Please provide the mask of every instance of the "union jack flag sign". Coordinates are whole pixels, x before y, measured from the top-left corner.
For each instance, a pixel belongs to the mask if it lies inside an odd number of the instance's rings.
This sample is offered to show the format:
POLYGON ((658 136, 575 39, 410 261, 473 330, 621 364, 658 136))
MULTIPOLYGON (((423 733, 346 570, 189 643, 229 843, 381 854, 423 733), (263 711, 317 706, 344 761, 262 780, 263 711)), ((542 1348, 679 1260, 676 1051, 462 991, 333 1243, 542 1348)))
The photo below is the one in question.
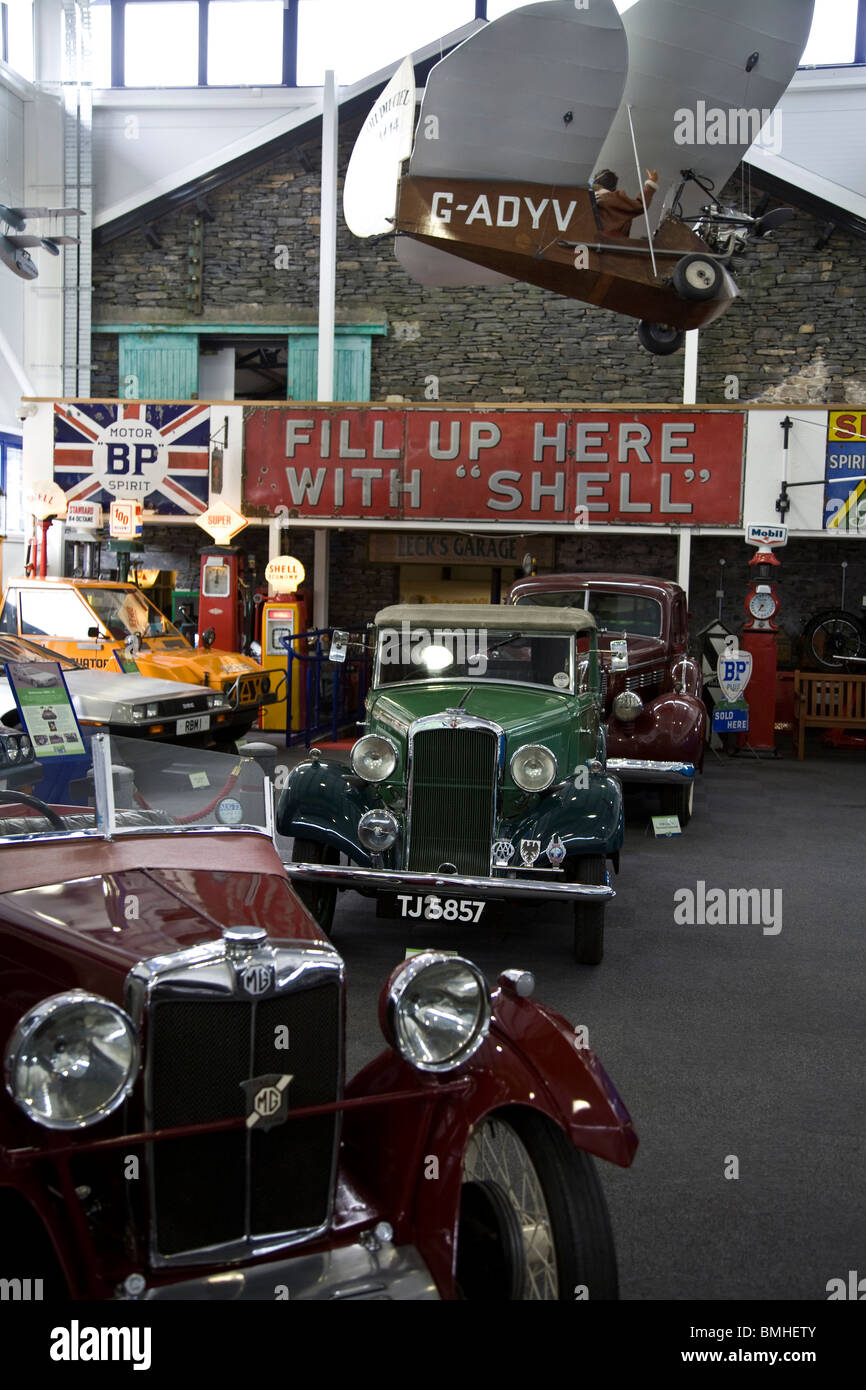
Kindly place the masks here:
POLYGON ((148 404, 140 402, 106 404, 86 401, 54 403, 54 481, 64 489, 68 501, 93 501, 107 509, 117 497, 142 501, 145 512, 169 515, 198 515, 207 509, 209 494, 210 407, 205 405, 148 404))

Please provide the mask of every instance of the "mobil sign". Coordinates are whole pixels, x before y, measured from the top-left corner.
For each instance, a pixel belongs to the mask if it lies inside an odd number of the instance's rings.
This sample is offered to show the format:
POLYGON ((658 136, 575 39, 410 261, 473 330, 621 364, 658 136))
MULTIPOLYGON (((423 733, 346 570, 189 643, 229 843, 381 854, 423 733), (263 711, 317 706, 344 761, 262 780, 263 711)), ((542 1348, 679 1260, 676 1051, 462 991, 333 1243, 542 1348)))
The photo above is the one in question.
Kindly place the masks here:
POLYGON ((271 515, 283 507, 291 517, 381 519, 402 522, 449 519, 496 523, 526 521, 567 526, 601 523, 740 525, 744 424, 742 412, 711 409, 618 410, 608 409, 503 408, 495 409, 301 407, 248 407, 244 427, 244 509, 248 514, 271 515))

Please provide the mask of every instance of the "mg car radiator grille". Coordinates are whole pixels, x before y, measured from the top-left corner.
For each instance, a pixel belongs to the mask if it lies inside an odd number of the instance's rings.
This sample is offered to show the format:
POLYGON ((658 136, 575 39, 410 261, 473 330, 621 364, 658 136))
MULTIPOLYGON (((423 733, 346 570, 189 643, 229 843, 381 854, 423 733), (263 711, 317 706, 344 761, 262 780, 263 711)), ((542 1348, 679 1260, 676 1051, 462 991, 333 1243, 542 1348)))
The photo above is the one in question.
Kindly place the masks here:
POLYGON ((420 871, 435 871, 444 863, 454 864, 460 873, 482 875, 489 874, 497 779, 497 740, 493 731, 459 728, 419 730, 414 737, 410 795, 408 869, 420 871))
POLYGON ((626 677, 626 688, 630 690, 636 690, 648 688, 662 683, 664 679, 665 673, 663 668, 626 677))
MULTIPOLYGON (((289 1111, 338 1099, 340 1070, 341 991, 337 979, 297 989, 290 984, 280 992, 259 1002, 243 997, 185 998, 175 978, 169 996, 161 998, 158 984, 151 995, 147 1053, 147 1085, 151 1123, 156 1130, 248 1115, 242 1082, 261 1076, 290 1073, 289 1111), (277 1028, 286 1027, 289 1049, 276 1051, 277 1028)), ((273 1241, 282 1235, 316 1229, 326 1222, 330 1209, 338 1120, 335 1114, 287 1122, 267 1130, 254 1126, 158 1142, 151 1146, 152 1244, 159 1259, 190 1259, 194 1252, 273 1241)))

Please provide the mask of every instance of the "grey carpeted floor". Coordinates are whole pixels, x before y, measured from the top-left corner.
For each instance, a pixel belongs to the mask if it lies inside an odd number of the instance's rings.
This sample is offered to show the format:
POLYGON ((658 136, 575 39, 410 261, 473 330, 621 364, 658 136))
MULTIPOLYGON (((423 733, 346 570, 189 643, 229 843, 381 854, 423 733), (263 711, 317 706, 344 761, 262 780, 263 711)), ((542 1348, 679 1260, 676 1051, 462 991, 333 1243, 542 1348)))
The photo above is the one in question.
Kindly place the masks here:
POLYGON ((570 909, 492 908, 478 927, 408 929, 405 923, 377 920, 373 902, 347 892, 338 901, 334 937, 349 967, 349 1073, 382 1048, 375 1008, 382 982, 408 946, 458 947, 483 968, 492 984, 501 968, 520 965, 535 972, 537 997, 589 1029, 589 1039, 631 1112, 642 1143, 630 1171, 599 1164, 615 1227, 623 1299, 826 1299, 826 1283, 855 1269, 866 1276, 866 1108, 864 1092, 866 938, 866 754, 816 751, 804 762, 709 759, 696 791, 694 817, 681 839, 655 840, 645 832, 654 801, 632 796, 616 900, 608 907, 605 962, 594 969, 572 963, 570 909), (676 925, 674 893, 701 881, 709 888, 781 889, 781 931, 765 933, 762 924, 676 925))

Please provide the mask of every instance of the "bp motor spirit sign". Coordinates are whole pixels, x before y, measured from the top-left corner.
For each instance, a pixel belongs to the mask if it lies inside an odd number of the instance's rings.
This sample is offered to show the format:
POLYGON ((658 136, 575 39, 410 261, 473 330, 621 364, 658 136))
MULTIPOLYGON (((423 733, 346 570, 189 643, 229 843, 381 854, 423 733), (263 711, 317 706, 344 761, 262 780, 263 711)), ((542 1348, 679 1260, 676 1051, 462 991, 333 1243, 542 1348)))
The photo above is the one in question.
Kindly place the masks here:
POLYGON ((107 509, 116 498, 139 500, 145 511, 165 514, 197 516, 208 507, 210 415, 209 406, 141 403, 56 402, 54 408, 54 481, 65 490, 68 501, 94 501, 107 509))
POLYGON ((280 506, 297 518, 338 517, 391 520, 461 520, 576 524, 619 523, 740 525, 744 421, 739 411, 646 411, 526 409, 365 409, 301 407, 294 408, 250 407, 245 413, 244 509, 248 514, 273 515, 280 506))

